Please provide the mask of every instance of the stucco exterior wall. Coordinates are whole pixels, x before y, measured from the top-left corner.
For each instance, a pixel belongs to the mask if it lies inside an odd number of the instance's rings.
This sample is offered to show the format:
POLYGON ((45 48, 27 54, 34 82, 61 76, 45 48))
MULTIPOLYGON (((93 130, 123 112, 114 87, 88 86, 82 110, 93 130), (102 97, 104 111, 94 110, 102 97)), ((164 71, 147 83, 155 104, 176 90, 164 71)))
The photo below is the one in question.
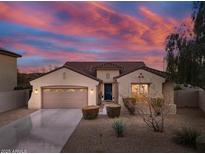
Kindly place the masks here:
POLYGON ((119 103, 122 103, 122 97, 130 97, 131 95, 131 84, 134 83, 149 83, 149 96, 152 97, 163 97, 162 90, 162 85, 165 81, 165 79, 161 77, 147 71, 140 69, 121 77, 117 79, 119 86, 119 103), (138 77, 140 74, 141 72, 144 77, 144 78, 140 80, 138 77))
POLYGON ((165 82, 163 85, 163 94, 165 103, 169 106, 168 107, 169 111, 167 111, 171 114, 176 114, 176 104, 174 102, 174 96, 175 98, 174 89, 174 82, 168 81, 170 82, 165 82))
POLYGON ((3 55, 0 54, 0 91, 9 91, 15 89, 13 88, 17 86, 17 59, 14 57, 3 55))
POLYGON ((165 103, 170 104, 174 104, 174 82, 170 82, 172 81, 168 82, 165 82, 163 85, 163 94, 165 102, 165 103))
POLYGON ((0 113, 3 112, 5 112, 9 110, 14 109, 19 107, 24 106, 28 103, 29 97, 29 90, 14 90, 12 91, 0 92, 0 113))
MULTIPOLYGON (((113 83, 113 79, 114 77, 119 76, 119 70, 97 70, 97 78, 103 80, 104 83, 109 83, 113 83), (109 74, 109 78, 106 77, 106 74, 109 74)), ((102 96, 104 96, 104 85, 103 83, 102 88, 102 96)), ((112 88, 112 94, 114 97, 114 85, 112 88)))
POLYGON ((119 76, 119 70, 97 70, 97 78, 103 80, 104 83, 112 83, 113 81, 113 77, 119 76), (106 78, 106 74, 109 73, 110 74, 110 78, 106 78))
MULTIPOLYGON (((134 83, 144 83, 149 84, 149 97, 157 98, 158 97, 162 97, 165 99, 165 103, 167 104, 168 113, 171 114, 175 114, 176 112, 176 106, 174 103, 174 91, 173 86, 174 86, 173 82, 165 82, 165 78, 163 78, 159 76, 149 72, 145 70, 139 69, 141 70, 136 70, 136 71, 121 77, 117 79, 119 87, 119 94, 118 101, 122 106, 122 110, 126 112, 126 110, 124 107, 123 100, 122 102, 122 97, 130 97, 131 95, 131 84, 134 83), (144 77, 143 79, 139 79, 138 77, 140 74, 141 72, 144 77)), ((144 112, 147 113, 148 113, 148 109, 145 105, 141 104, 139 104, 142 109, 143 107, 144 112)))
POLYGON ((189 90, 179 90, 175 91, 175 102, 178 108, 179 107, 198 107, 203 111, 205 112, 205 91, 196 89, 191 89, 189 90))
POLYGON ((41 87, 50 86, 62 86, 60 85, 67 86, 83 86, 88 87, 88 105, 96 105, 96 92, 98 83, 99 82, 90 78, 68 69, 67 68, 63 68, 48 74, 30 82, 33 87, 33 90, 32 95, 30 101, 29 99, 28 107, 34 109, 40 109, 42 104, 42 91, 41 87), (91 89, 93 90, 91 93, 91 89))
POLYGON ((175 103, 177 106, 178 107, 197 107, 199 106, 198 101, 198 90, 178 90, 174 92, 175 94, 175 103))

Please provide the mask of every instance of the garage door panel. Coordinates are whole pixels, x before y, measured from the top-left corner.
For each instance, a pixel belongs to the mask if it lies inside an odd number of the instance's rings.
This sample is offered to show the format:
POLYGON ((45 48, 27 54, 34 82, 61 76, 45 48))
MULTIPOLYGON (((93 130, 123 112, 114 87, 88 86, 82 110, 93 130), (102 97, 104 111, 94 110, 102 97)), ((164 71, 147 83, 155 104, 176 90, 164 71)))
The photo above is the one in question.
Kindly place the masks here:
POLYGON ((70 88, 50 88, 52 89, 47 88, 45 89, 43 89, 43 108, 82 108, 82 107, 87 105, 88 95, 87 89, 85 88, 74 88, 76 89, 70 88))

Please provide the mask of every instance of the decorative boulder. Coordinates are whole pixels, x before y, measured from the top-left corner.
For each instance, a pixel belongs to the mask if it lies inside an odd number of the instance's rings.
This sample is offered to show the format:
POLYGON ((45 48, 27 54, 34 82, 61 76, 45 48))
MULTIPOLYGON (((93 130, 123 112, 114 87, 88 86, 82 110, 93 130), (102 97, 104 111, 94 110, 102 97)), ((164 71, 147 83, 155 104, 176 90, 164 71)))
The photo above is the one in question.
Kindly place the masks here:
POLYGON ((99 111, 99 106, 87 106, 83 108, 82 107, 83 118, 87 120, 93 119, 97 118, 99 111))
POLYGON ((121 106, 118 104, 108 104, 110 105, 106 105, 107 114, 109 118, 113 118, 118 117, 120 116, 121 106))
POLYGON ((201 136, 197 137, 196 142, 196 146, 198 151, 201 152, 205 152, 205 135, 199 135, 201 136))

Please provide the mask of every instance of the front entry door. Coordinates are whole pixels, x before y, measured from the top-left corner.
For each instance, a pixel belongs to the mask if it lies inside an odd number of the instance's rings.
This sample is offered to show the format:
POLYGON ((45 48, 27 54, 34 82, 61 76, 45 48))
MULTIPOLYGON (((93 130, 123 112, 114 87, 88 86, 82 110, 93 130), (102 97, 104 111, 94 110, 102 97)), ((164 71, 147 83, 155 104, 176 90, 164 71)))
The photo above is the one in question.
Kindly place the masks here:
POLYGON ((112 100, 112 84, 104 84, 104 100, 112 100))

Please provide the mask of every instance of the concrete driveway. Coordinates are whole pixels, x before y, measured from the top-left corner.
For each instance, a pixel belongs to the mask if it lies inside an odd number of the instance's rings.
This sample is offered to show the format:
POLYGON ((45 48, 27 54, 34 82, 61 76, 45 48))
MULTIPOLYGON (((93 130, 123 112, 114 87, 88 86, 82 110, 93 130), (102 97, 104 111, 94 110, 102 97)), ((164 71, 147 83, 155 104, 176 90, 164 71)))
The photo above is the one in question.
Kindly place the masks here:
POLYGON ((35 112, 21 119, 15 121, 7 125, 0 128, 0 148, 1 152, 39 152, 37 153, 44 152, 50 153, 55 151, 56 153, 60 152, 66 142, 80 121, 82 116, 80 109, 43 109, 35 112))

